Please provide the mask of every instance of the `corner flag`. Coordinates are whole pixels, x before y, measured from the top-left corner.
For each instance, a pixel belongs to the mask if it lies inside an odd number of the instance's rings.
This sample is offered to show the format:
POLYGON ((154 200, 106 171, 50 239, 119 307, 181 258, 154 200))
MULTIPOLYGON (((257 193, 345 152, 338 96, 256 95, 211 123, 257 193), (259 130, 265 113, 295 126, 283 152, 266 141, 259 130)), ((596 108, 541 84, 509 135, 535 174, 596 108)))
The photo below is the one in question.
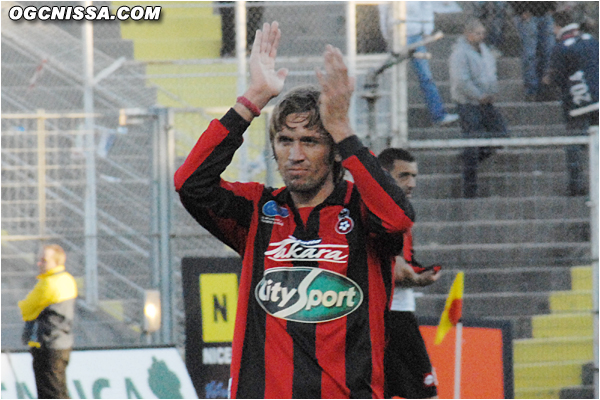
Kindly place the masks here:
POLYGON ((440 322, 437 329, 435 341, 435 345, 439 345, 443 340, 445 336, 451 328, 457 324, 461 318, 462 314, 462 301, 464 289, 464 272, 459 272, 456 277, 453 283, 446 301, 444 310, 441 317, 440 322))

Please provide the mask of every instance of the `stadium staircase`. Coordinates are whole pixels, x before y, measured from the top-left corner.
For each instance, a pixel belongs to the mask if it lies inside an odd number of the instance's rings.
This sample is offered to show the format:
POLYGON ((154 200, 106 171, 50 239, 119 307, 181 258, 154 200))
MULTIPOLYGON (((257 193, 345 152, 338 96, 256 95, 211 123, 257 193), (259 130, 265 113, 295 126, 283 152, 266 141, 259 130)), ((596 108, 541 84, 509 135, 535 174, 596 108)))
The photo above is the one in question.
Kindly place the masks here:
MULTIPOLYGON (((426 288, 417 300, 417 314, 425 316, 440 316, 456 269, 465 270, 464 317, 511 321, 513 327, 515 398, 589 398, 589 365, 584 365, 592 359, 590 268, 569 268, 590 259, 590 213, 585 196, 568 197, 565 156, 563 147, 500 148, 478 168, 479 198, 462 199, 462 173, 461 150, 421 150, 416 152, 420 171, 419 183, 414 198, 418 218, 414 231, 416 258, 426 264, 437 262, 446 266, 446 272, 436 284, 426 288)), ((511 137, 537 137, 560 136, 565 134, 559 101, 526 102, 521 81, 520 41, 511 27, 507 27, 502 57, 497 61, 500 91, 496 105, 505 118, 511 137)), ((445 32, 445 38, 427 47, 434 57, 431 61, 432 72, 448 111, 452 111, 449 92, 449 77, 446 61, 467 14, 437 14, 435 26, 445 32)), ((414 75, 410 74, 410 139, 416 140, 461 138, 460 127, 435 128, 431 126, 414 75)))
MULTIPOLYGON (((133 63, 133 44, 120 38, 119 24, 107 24, 94 31, 96 74, 123 57, 125 61, 116 71, 95 85, 95 110, 100 116, 95 120, 98 136, 113 135, 114 145, 96 156, 99 247, 99 279, 100 299, 99 310, 89 310, 84 300, 77 303, 76 346, 105 346, 140 343, 140 314, 143 288, 149 288, 148 260, 150 256, 150 240, 142 235, 131 235, 136 232, 147 232, 149 187, 148 182, 150 143, 147 126, 134 128, 121 135, 118 129, 119 108, 150 107, 155 104, 156 90, 146 85, 144 65, 133 63), (131 149, 139 149, 139 153, 132 154, 131 149)), ((34 113, 41 108, 49 113, 80 113, 82 109, 82 74, 81 23, 74 22, 17 24, 8 20, 4 9, 13 3, 4 2, 2 19, 2 114, 34 113), (34 87, 30 87, 31 74, 42 60, 47 60, 44 70, 34 87)), ((76 235, 83 230, 84 203, 81 188, 85 181, 85 162, 76 135, 66 135, 53 151, 60 156, 46 159, 53 172, 48 173, 46 195, 55 213, 48 214, 46 235, 65 237, 62 242, 69 254, 67 265, 78 281, 80 299, 85 299, 86 289, 83 283, 84 250, 82 239, 76 235)), ((22 323, 16 303, 34 286, 36 272, 34 255, 37 251, 37 244, 30 241, 2 241, 2 349, 23 349, 20 340, 22 323)), ((10 204, 10 199, 18 198, 19 185, 36 186, 36 177, 27 172, 31 163, 27 152, 4 152, 8 143, 3 141, 3 209, 15 212, 19 206, 10 204)), ((3 215, 3 235, 32 235, 31 230, 20 230, 22 226, 37 226, 37 214, 33 212, 19 215, 3 215), (15 223, 19 218, 30 225, 15 223)), ((46 130, 60 136, 60 131, 66 129, 65 120, 47 119, 46 130)), ((3 119, 3 130, 14 128, 10 119, 3 119)), ((78 2, 51 2, 45 5, 79 5, 78 2)), ((23 130, 36 129, 35 125, 16 127, 23 130)), ((46 140, 49 144, 54 136, 49 135, 46 140)), ((105 1, 95 5, 108 5, 105 1)))
POLYGON ((593 358, 593 326, 591 297, 592 287, 592 267, 571 267, 571 290, 550 292, 550 314, 532 316, 532 338, 514 340, 514 350, 515 398, 593 398, 593 383, 590 369, 593 358))

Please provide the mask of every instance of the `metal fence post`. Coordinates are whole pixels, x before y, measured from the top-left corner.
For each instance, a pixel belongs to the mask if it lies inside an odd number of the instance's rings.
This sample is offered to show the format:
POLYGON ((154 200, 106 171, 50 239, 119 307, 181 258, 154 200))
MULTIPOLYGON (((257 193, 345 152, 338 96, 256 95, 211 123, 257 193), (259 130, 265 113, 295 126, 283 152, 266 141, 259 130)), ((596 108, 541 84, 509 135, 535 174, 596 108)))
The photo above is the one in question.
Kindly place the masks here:
POLYGON ((38 233, 42 241, 46 233, 46 158, 45 125, 45 112, 42 108, 37 111, 37 145, 38 163, 37 167, 38 177, 38 214, 39 228, 38 233))
MULTIPOLYGON (((350 0, 346 5, 346 52, 349 75, 356 77, 357 49, 356 15, 356 2, 350 0)), ((357 118, 356 107, 356 96, 352 96, 349 110, 350 122, 352 128, 356 131, 356 122, 357 118)))
MULTIPOLYGON (((246 51, 247 39, 246 28, 247 22, 246 1, 239 1, 235 3, 236 48, 236 52, 238 68, 237 75, 237 96, 241 96, 245 92, 247 85, 247 58, 246 51)), ((249 178, 247 165, 249 156, 248 151, 248 140, 245 140, 239 151, 240 180, 243 182, 247 182, 249 178)))
POLYGON ((590 172, 589 176, 590 184, 590 196, 591 220, 590 224, 591 236, 592 279, 593 288, 592 293, 594 345, 594 398, 598 398, 599 394, 598 370, 599 366, 599 348, 598 344, 599 336, 598 316, 599 310, 599 270, 598 272, 599 264, 599 219, 598 205, 599 199, 599 131, 598 126, 592 126, 589 131, 590 138, 589 149, 589 156, 590 172))
POLYGON ((158 113, 158 161, 158 197, 159 243, 160 265, 160 287, 162 310, 162 342, 169 345, 172 341, 173 325, 173 287, 170 244, 170 228, 172 180, 173 173, 172 169, 174 152, 172 139, 174 119, 172 110, 161 108, 158 113))
MULTIPOLYGON (((85 262, 86 268, 85 283, 86 303, 93 311, 98 305, 98 267, 97 244, 97 215, 95 145, 94 128, 95 124, 94 111, 94 89, 93 85, 94 73, 94 59, 93 26, 91 21, 86 21, 82 26, 83 52, 84 86, 83 94, 85 117, 85 147, 86 169, 85 210, 85 262)), ((86 5, 91 5, 91 1, 86 1, 86 5)))
MULTIPOLYGON (((391 129, 393 133, 392 141, 391 145, 404 147, 408 141, 408 101, 407 66, 408 60, 393 67, 392 72, 392 78, 393 82, 392 87, 393 92, 392 96, 391 121, 391 129)), ((407 41, 406 26, 406 1, 392 2, 394 26, 392 43, 394 52, 398 52, 402 47, 406 46, 407 41)), ((385 136, 389 137, 389 134, 385 136)))

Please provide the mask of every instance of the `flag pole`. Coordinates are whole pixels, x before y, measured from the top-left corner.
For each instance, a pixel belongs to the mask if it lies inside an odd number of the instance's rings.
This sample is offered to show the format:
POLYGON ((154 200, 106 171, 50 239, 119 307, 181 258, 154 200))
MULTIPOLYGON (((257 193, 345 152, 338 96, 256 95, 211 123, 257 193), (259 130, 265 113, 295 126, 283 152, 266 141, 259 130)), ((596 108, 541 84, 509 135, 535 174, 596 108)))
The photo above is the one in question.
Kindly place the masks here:
POLYGON ((456 326, 456 333, 455 356, 455 364, 454 387, 454 399, 461 399, 461 386, 461 369, 462 347, 462 331, 463 325, 460 319, 456 326))

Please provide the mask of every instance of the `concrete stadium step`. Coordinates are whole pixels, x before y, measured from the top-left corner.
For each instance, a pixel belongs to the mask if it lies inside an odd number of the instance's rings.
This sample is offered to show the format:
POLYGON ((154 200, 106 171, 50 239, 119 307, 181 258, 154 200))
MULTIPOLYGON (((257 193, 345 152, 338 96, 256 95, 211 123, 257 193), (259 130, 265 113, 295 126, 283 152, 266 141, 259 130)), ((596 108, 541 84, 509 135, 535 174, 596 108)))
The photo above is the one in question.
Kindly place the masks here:
POLYGON ((593 271, 591 266, 577 266, 572 268, 571 267, 572 283, 572 290, 578 291, 581 290, 593 290, 593 271))
POLYGON ((475 199, 434 199, 420 198, 418 189, 413 196, 412 203, 417 216, 416 230, 421 222, 457 222, 462 221, 469 222, 478 221, 509 220, 513 219, 520 220, 538 220, 554 219, 560 216, 566 219, 589 218, 590 211, 585 198, 579 197, 572 198, 559 196, 547 197, 502 198, 498 197, 475 199))
MULTIPOLYGON (((497 77, 500 82, 499 86, 503 86, 507 81, 515 80, 522 81, 521 62, 520 58, 516 57, 502 57, 497 60, 497 77)), ((429 60, 430 69, 435 83, 438 85, 450 81, 448 59, 433 58, 429 60)), ((418 78, 412 67, 408 67, 407 70, 409 82, 418 82, 418 78)))
POLYGON ((582 385, 567 387, 560 390, 558 398, 563 399, 594 399, 595 393, 594 395, 595 390, 594 385, 590 384, 591 385, 582 385))
MULTIPOLYGON (((554 125, 530 125, 508 126, 510 137, 522 137, 526 138, 533 137, 543 137, 566 136, 566 130, 564 124, 558 124, 554 125)), ((457 139, 463 139, 461 128, 457 125, 453 125, 448 127, 412 128, 409 133, 409 140, 434 140, 457 139)))
MULTIPOLYGON (((564 290, 570 287, 569 269, 562 267, 524 267, 512 266, 508 268, 484 268, 465 271, 465 291, 470 294, 499 293, 531 293, 535 292, 546 293, 553 290, 564 290)), ((434 295, 447 295, 449 291, 456 274, 454 270, 448 271, 442 269, 443 273, 435 284, 422 288, 418 288, 417 292, 422 292, 425 296, 434 295)), ((538 317, 547 317, 543 315, 538 317)))
POLYGON ((422 245, 435 244, 445 245, 479 243, 521 243, 527 241, 535 241, 539 243, 550 243, 563 241, 572 242, 582 242, 589 241, 590 235, 589 219, 583 219, 567 220, 563 219, 522 221, 518 220, 476 221, 470 222, 418 223, 413 230, 414 241, 422 245))
MULTIPOLYGON (((525 90, 521 80, 514 79, 509 81, 503 81, 499 86, 499 91, 496 96, 497 102, 504 102, 508 103, 521 102, 525 102, 525 90)), ((417 106, 425 104, 425 98, 421 90, 420 90, 418 82, 410 82, 408 85, 408 104, 417 106)), ((437 82, 438 93, 444 103, 448 104, 453 102, 450 92, 450 82, 437 82)))
MULTIPOLYGON (((562 124, 564 120, 561 107, 558 101, 552 102, 499 102, 495 104, 497 108, 504 118, 507 127, 518 125, 544 125, 548 124, 553 125, 562 124)), ((424 128, 432 125, 430 120, 429 113, 425 105, 410 105, 408 110, 409 128, 424 128)), ((447 112, 455 112, 455 108, 454 104, 446 103, 445 108, 447 112)))
MULTIPOLYGON (((549 312, 548 292, 515 293, 511 292, 491 293, 470 293, 466 290, 463 299, 463 318, 505 317, 516 317, 531 316, 549 312)), ((434 294, 416 298, 418 312, 423 315, 430 315, 439 316, 443 312, 445 303, 447 296, 447 294, 434 294)))
POLYGON ((555 389, 559 390, 563 387, 577 385, 581 385, 581 375, 582 363, 575 361, 536 363, 514 365, 514 371, 515 393, 519 390, 529 388, 542 388, 555 389))
MULTIPOLYGON (((477 179, 478 183, 478 198, 501 197, 563 196, 567 194, 568 177, 566 173, 556 172, 539 174, 534 172, 521 174, 517 172, 503 173, 487 173, 479 171, 477 179)), ((419 176, 419 197, 432 199, 459 198, 463 197, 462 189, 463 181, 461 174, 440 174, 419 176)))
POLYGON ((484 268, 506 268, 516 265, 525 267, 549 265, 558 266, 569 266, 590 258, 590 243, 569 243, 565 242, 553 243, 541 243, 530 242, 516 244, 481 244, 459 245, 429 245, 425 246, 415 245, 415 251, 419 260, 425 264, 440 263, 451 268, 479 269, 484 268))
POLYGON ((569 291, 561 291, 552 293, 550 300, 551 309, 553 313, 584 311, 591 311, 593 308, 592 290, 571 290, 569 291))
POLYGON ((540 315, 532 317, 532 333, 534 338, 547 338, 579 336, 593 336, 593 320, 592 313, 586 313, 551 314, 547 315, 540 315))
POLYGON ((560 388, 550 388, 534 388, 514 389, 515 399, 560 399, 560 388))
MULTIPOLYGON (((556 146, 548 147, 523 148, 512 147, 497 149, 492 156, 479 164, 478 173, 533 173, 538 175, 550 172, 557 173, 566 171, 566 157, 564 149, 556 146)), ((419 164, 419 178, 428 177, 438 174, 445 174, 462 173, 463 165, 463 149, 446 149, 440 150, 426 149, 420 150, 416 149, 412 151, 419 164)), ((582 162, 581 169, 586 172, 587 164, 582 162)), ((584 162, 586 157, 582 157, 584 162)))
POLYGON ((515 365, 522 364, 544 362, 575 361, 581 361, 582 365, 593 360, 593 336, 585 337, 568 337, 533 339, 521 339, 513 341, 513 360, 515 365))

